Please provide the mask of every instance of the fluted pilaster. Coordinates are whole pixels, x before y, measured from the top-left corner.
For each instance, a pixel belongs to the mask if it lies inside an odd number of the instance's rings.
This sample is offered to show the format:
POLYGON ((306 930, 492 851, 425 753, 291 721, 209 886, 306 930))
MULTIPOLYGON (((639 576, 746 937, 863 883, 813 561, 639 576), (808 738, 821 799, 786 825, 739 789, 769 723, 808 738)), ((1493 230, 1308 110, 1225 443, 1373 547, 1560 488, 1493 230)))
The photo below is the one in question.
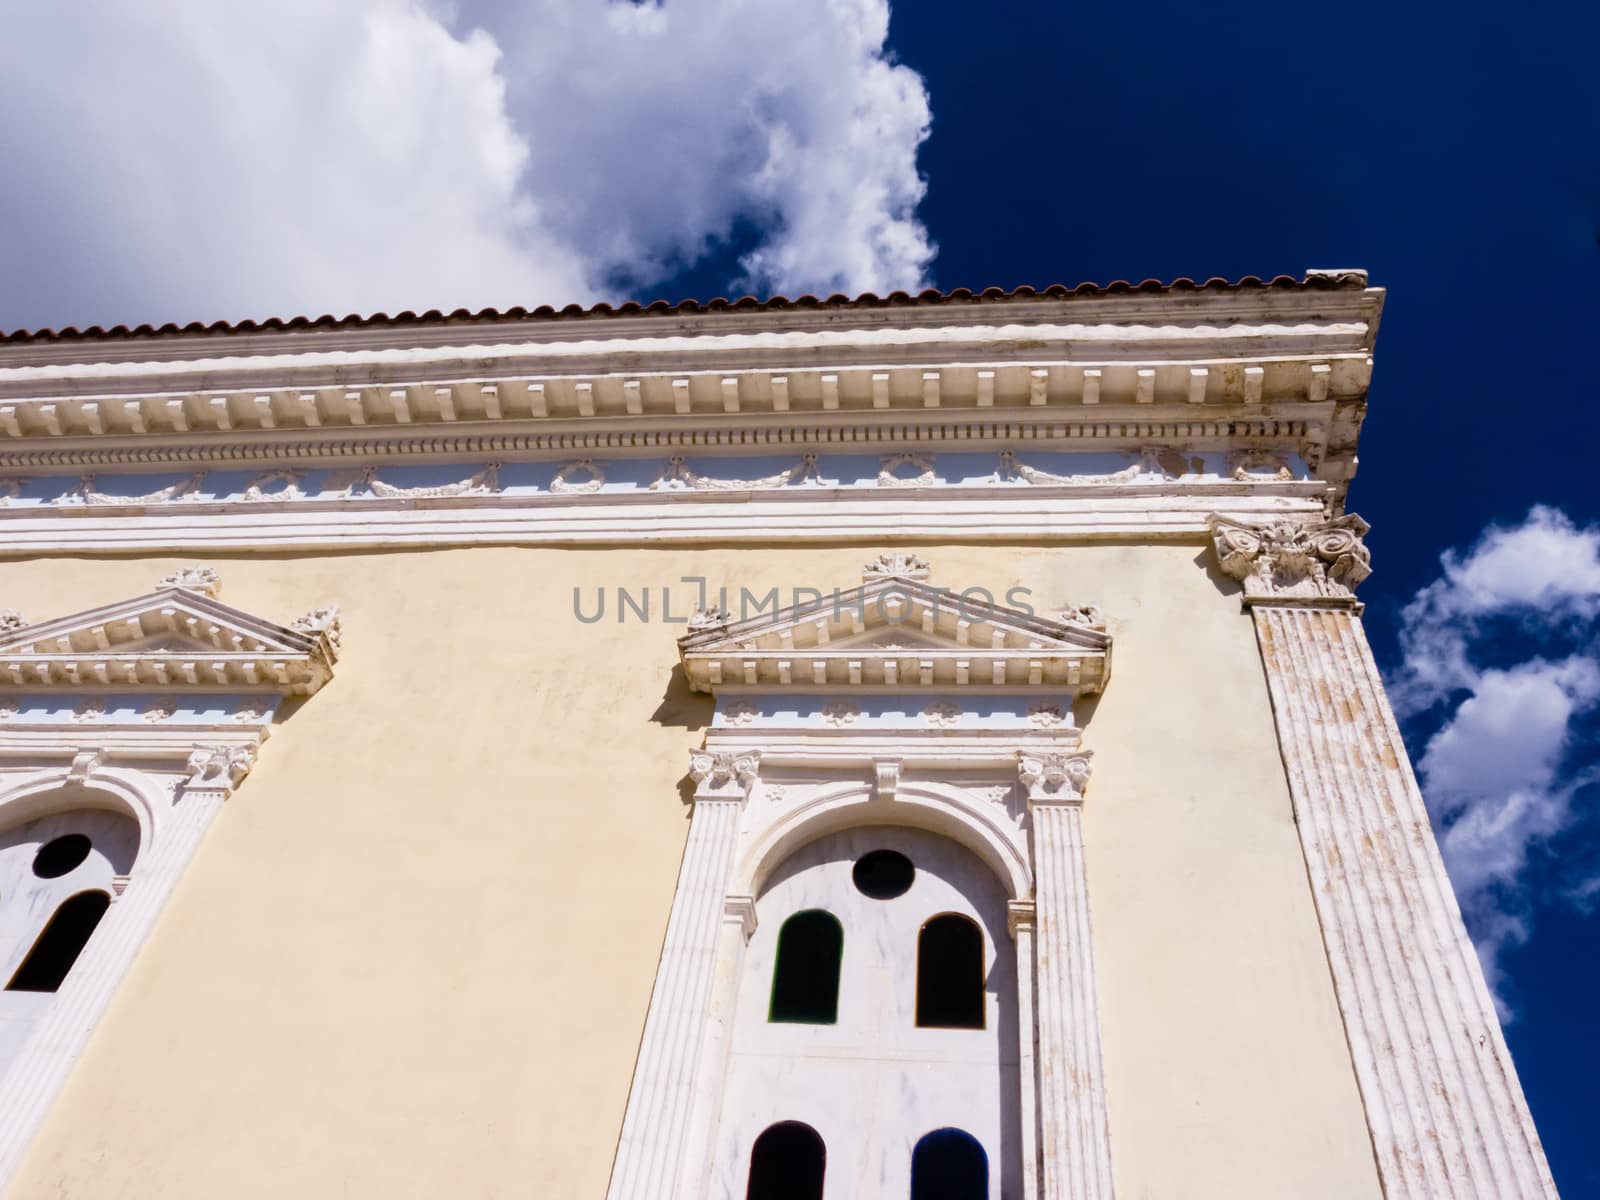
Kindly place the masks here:
POLYGON ((1555 1188, 1490 997, 1439 853, 1419 789, 1365 636, 1351 588, 1368 574, 1363 521, 1350 517, 1295 532, 1218 523, 1218 554, 1224 572, 1243 578, 1259 641, 1304 854, 1383 1187, 1390 1200, 1445 1197, 1474 1200, 1556 1196, 1555 1188))
POLYGON ((698 784, 688 837, 608 1193, 609 1200, 669 1200, 684 1193, 680 1181, 688 1163, 697 1162, 702 1153, 689 1145, 691 1129, 704 1136, 705 1121, 695 1119, 697 1090, 703 1062, 726 898, 742 808, 756 765, 753 756, 695 754, 690 771, 698 784))
POLYGON ((1110 1200, 1113 1186, 1081 819, 1082 791, 1090 770, 1087 754, 1021 755, 1020 774, 1029 794, 1035 875, 1038 1113, 1043 1200, 1110 1200))
POLYGON ((1019 1035, 1018 1075, 1020 1086, 1019 1122, 1022 1165, 1022 1200, 1038 1200, 1040 1167, 1036 1011, 1036 905, 1030 901, 1011 901, 1008 906, 1008 926, 1014 940, 1017 975, 1017 1020, 1019 1035))

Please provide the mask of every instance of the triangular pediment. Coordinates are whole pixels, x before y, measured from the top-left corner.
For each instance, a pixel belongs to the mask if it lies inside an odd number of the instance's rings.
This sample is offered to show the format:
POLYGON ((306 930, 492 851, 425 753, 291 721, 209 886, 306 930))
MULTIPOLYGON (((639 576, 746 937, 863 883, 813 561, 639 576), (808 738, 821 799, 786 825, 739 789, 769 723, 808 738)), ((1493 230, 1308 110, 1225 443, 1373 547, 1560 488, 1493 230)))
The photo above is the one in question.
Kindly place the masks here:
POLYGON ((805 590, 806 598, 774 611, 749 616, 718 610, 697 614, 690 633, 680 640, 681 657, 692 688, 711 691, 720 686, 841 687, 1040 687, 1088 692, 1100 690, 1108 673, 1111 638, 1090 609, 1048 615, 996 602, 978 588, 958 594, 928 582, 922 560, 909 560, 919 568, 898 574, 892 567, 906 562, 906 556, 886 557, 890 570, 870 571, 862 585, 838 592, 805 590))
POLYGON ((309 694, 327 681, 337 656, 339 627, 336 610, 318 610, 286 627, 220 601, 215 595, 215 573, 186 572, 170 577, 150 593, 31 625, 12 614, 0 636, 0 687, 160 688, 165 689, 267 688, 287 694, 309 694))

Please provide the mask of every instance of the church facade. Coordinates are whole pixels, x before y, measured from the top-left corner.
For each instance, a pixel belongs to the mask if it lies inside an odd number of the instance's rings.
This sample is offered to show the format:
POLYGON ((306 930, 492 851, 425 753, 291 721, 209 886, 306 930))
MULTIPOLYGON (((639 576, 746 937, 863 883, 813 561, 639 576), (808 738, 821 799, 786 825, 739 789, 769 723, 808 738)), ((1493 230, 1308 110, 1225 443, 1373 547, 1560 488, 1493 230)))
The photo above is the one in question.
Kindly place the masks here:
POLYGON ((413 316, 13 335, 0 348, 0 1196, 85 1198, 548 1196, 616 1200, 1554 1197, 1555 1189, 1360 622, 1368 525, 1346 507, 1384 294, 1356 270, 1277 280, 413 316))

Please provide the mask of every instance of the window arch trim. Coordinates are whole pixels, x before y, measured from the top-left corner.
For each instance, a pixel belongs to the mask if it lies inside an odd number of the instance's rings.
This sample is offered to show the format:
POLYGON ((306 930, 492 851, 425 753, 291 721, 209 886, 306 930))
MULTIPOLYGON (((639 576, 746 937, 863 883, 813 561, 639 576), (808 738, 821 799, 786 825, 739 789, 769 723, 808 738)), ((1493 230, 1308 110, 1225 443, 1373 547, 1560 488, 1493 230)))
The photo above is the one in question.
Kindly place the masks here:
POLYGON ((1003 809, 956 785, 919 781, 899 785, 892 813, 870 806, 874 793, 870 786, 852 782, 819 792, 814 798, 788 811, 767 827, 737 862, 729 891, 734 894, 760 896, 773 872, 805 846, 828 835, 867 825, 899 825, 945 837, 973 853, 1000 881, 1009 901, 1031 897, 1035 885, 1026 847, 1003 809))

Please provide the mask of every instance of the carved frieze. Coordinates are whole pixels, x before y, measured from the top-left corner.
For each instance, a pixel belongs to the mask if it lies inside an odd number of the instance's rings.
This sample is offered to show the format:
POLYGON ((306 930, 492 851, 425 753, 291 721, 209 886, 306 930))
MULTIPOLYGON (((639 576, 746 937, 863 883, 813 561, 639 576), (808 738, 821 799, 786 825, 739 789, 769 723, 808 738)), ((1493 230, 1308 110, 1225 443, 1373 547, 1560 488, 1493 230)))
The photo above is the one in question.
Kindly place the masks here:
POLYGON ((1000 451, 1000 467, 996 477, 1001 480, 1016 480, 1035 485, 1062 486, 1088 486, 1132 483, 1145 478, 1160 482, 1175 479, 1162 465, 1159 459, 1160 448, 1147 448, 1141 452, 1138 461, 1116 472, 1097 474, 1080 474, 1064 475, 1042 470, 1019 461, 1011 450, 1000 451))
POLYGON ((885 457, 881 461, 876 483, 881 487, 912 488, 934 487, 939 482, 932 458, 910 453, 904 453, 885 457), (901 475, 902 470, 913 473, 901 475))
POLYGON ((185 498, 193 498, 205 477, 206 472, 198 472, 177 483, 147 493, 134 495, 106 493, 98 488, 96 475, 84 475, 66 497, 88 505, 139 505, 158 504, 185 498))
POLYGON ((557 494, 570 493, 589 493, 599 491, 605 484, 605 472, 590 459, 585 458, 567 464, 557 471, 550 485, 550 491, 557 494), (573 482, 574 477, 587 474, 588 478, 577 482, 573 482))
POLYGON ((491 463, 465 479, 455 483, 429 487, 401 487, 387 483, 377 478, 375 466, 364 473, 360 482, 372 495, 385 499, 432 499, 494 494, 501 490, 498 478, 500 463, 491 463))
POLYGON ((850 700, 834 700, 825 704, 821 711, 823 721, 836 728, 849 726, 855 723, 861 715, 861 708, 850 700))
POLYGON ((1060 727, 1068 722, 1070 715, 1064 705, 1053 701, 1039 701, 1030 705, 1027 711, 1028 720, 1036 727, 1046 729, 1060 727))
POLYGON ((280 502, 304 499, 306 494, 299 485, 305 476, 299 471, 284 469, 262 473, 250 481, 242 495, 245 502, 280 502))
POLYGON ((799 462, 785 470, 766 476, 752 479, 722 478, 704 475, 688 467, 684 456, 673 456, 649 486, 651 490, 759 490, 785 487, 793 483, 817 483, 817 455, 808 452, 799 462))

